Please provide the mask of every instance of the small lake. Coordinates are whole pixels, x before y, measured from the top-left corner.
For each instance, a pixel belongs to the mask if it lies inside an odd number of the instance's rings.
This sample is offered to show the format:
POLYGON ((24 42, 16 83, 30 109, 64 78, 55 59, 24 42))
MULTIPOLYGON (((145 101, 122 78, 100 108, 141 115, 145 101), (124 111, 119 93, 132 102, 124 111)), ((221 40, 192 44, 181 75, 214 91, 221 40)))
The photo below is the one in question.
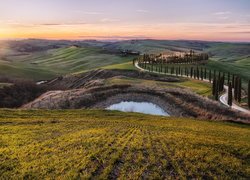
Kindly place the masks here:
POLYGON ((169 116, 169 114, 163 110, 163 109, 156 105, 152 103, 146 102, 135 102, 129 101, 131 102, 125 101, 115 104, 112 105, 105 109, 112 110, 116 110, 124 112, 136 112, 141 113, 154 115, 169 116))

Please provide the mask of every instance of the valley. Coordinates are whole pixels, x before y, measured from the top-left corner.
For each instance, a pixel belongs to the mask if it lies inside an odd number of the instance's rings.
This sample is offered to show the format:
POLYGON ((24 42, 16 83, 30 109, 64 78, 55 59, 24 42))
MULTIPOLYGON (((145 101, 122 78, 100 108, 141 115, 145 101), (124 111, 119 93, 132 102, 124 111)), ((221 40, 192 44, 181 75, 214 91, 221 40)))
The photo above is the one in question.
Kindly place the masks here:
POLYGON ((250 150, 249 127, 250 115, 227 106, 215 100, 213 84, 198 78, 191 78, 179 73, 186 68, 196 67, 198 64, 164 64, 170 69, 174 69, 174 73, 163 73, 162 64, 132 64, 140 57, 133 52, 159 54, 164 53, 173 54, 177 52, 187 52, 191 49, 198 53, 204 52, 209 54, 210 58, 206 63, 198 66, 209 70, 227 72, 240 76, 242 80, 242 101, 240 105, 247 109, 247 96, 249 73, 248 59, 249 55, 249 44, 239 44, 191 41, 174 41, 136 40, 116 42, 25 40, 15 42, 1 43, 0 59, 0 98, 1 102, 0 117, 0 148, 1 156, 0 173, 2 178, 25 179, 43 178, 104 179, 133 179, 142 177, 152 179, 205 178, 234 179, 240 178, 247 179, 250 175, 248 171, 249 163, 248 158, 250 150))

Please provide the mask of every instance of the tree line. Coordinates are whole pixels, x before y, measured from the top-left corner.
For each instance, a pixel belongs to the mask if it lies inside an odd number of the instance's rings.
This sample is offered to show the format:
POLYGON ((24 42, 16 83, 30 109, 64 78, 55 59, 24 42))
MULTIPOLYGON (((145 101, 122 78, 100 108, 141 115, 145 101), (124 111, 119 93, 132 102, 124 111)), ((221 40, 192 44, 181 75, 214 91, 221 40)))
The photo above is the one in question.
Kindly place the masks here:
POLYGON ((169 55, 158 54, 160 55, 150 54, 145 54, 141 56, 137 59, 140 62, 146 62, 150 64, 160 64, 164 63, 175 64, 189 64, 203 62, 208 60, 209 59, 209 55, 206 53, 196 53, 192 50, 191 49, 189 53, 185 52, 186 53, 179 53, 179 55, 175 54, 169 55))
MULTIPOLYGON (((158 63, 153 63, 150 61, 138 61, 138 65, 142 68, 147 70, 150 72, 155 72, 172 75, 189 77, 195 79, 202 80, 206 80, 212 83, 212 93, 214 97, 215 100, 219 100, 219 95, 224 91, 224 87, 227 83, 228 87, 228 98, 227 102, 229 106, 232 106, 233 101, 235 101, 239 103, 241 103, 242 99, 242 80, 239 76, 232 74, 228 72, 227 73, 209 69, 202 67, 197 66, 193 67, 170 66, 168 65, 170 64, 158 63)), ((250 80, 248 83, 248 106, 250 109, 250 80)), ((137 60, 135 59, 134 59, 133 61, 134 65, 137 60)))

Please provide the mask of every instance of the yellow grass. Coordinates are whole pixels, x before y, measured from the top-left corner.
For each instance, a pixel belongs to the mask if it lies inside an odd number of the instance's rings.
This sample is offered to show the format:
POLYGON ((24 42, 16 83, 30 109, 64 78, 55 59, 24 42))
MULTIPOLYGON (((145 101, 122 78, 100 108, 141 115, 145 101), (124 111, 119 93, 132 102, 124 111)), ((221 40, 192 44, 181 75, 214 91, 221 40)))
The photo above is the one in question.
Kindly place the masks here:
POLYGON ((104 178, 137 179, 141 177, 154 179, 167 177, 172 178, 214 178, 223 179, 250 178, 249 162, 250 150, 250 131, 249 126, 236 124, 204 121, 171 117, 149 116, 139 114, 115 112, 100 110, 80 110, 34 111, 0 110, 0 179, 37 178, 41 179, 48 178, 68 179, 87 178, 104 178))

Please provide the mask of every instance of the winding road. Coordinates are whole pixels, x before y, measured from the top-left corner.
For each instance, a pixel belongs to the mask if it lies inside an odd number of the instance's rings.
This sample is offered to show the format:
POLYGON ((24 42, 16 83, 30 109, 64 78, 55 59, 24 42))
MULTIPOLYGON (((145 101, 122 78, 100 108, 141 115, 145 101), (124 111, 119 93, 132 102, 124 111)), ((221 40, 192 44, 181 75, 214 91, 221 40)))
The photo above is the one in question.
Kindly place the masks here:
MULTIPOLYGON (((228 86, 224 85, 225 93, 221 95, 219 99, 221 103, 228 107, 230 106, 227 104, 228 96, 228 86)), ((232 109, 242 112, 249 114, 250 114, 250 111, 241 107, 234 103, 233 103, 231 107, 232 109)), ((135 67, 140 70, 143 71, 149 72, 149 70, 144 69, 140 67, 139 68, 138 62, 135 62, 135 67)), ((153 72, 155 73, 162 74, 166 74, 162 72, 153 72)), ((208 82, 210 82, 206 79, 202 80, 208 82)), ((170 75, 170 73, 166 73, 168 74, 170 75)), ((182 75, 185 77, 188 77, 186 76, 182 75)))

